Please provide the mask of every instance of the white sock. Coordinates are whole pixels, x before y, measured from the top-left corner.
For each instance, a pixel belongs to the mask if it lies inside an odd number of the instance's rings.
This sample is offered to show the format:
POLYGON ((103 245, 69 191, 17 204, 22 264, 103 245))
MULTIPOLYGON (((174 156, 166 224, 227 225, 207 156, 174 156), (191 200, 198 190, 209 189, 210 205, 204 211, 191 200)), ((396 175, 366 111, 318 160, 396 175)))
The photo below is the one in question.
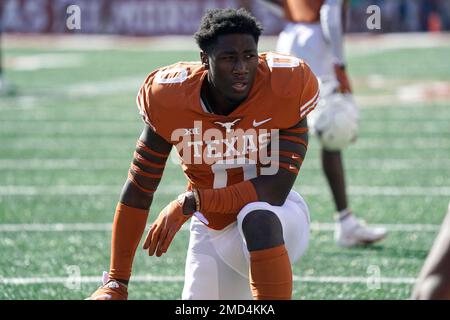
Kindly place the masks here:
POLYGON ((338 222, 343 222, 352 216, 352 212, 351 209, 347 208, 338 212, 337 217, 338 222))
POLYGON ((346 231, 351 230, 356 227, 359 223, 357 219, 352 213, 350 209, 346 209, 339 212, 338 213, 338 219, 337 223, 340 224, 341 229, 345 232, 346 231))

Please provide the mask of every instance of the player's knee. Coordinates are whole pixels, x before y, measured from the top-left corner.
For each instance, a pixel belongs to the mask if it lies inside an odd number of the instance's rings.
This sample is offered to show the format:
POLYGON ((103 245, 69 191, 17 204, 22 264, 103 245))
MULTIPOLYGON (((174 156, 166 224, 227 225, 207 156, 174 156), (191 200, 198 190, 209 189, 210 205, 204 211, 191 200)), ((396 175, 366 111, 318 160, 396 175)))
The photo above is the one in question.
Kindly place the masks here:
POLYGON ((242 229, 247 245, 248 251, 260 250, 278 246, 284 243, 282 225, 276 214, 271 211, 259 209, 248 212, 242 220, 242 229))

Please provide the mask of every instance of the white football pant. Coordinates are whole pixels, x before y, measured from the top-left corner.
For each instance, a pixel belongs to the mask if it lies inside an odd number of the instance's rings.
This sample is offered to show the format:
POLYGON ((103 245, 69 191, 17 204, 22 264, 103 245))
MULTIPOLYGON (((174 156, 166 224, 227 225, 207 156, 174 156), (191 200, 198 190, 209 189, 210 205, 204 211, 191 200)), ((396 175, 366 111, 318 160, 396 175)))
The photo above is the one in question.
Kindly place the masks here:
MULTIPOLYGON (((276 50, 277 53, 292 55, 305 61, 309 66, 321 83, 328 83, 332 82, 337 83, 334 71, 334 66, 331 48, 325 40, 320 22, 316 23, 288 23, 284 29, 280 34, 278 38, 276 50)), ((321 87, 321 96, 323 96, 323 91, 321 87)))
POLYGON ((291 190, 283 206, 273 206, 265 202, 256 202, 248 204, 239 212, 236 222, 219 231, 208 228, 194 216, 191 220, 190 231, 190 239, 185 268, 185 280, 182 299, 209 300, 248 300, 252 299, 249 282, 249 255, 242 229, 242 221, 248 213, 257 210, 268 210, 276 214, 281 222, 285 244, 291 263, 295 262, 305 253, 309 239, 309 227, 310 223, 309 210, 304 199, 296 192, 291 190))

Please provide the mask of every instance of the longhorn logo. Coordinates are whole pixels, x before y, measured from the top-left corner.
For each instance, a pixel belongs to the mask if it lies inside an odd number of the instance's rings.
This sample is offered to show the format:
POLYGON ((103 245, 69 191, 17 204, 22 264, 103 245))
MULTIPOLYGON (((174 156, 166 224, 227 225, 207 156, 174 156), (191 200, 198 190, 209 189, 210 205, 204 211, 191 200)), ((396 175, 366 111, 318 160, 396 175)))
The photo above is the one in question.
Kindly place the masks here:
POLYGON ((232 131, 232 126, 234 126, 237 122, 241 120, 242 119, 237 119, 232 122, 230 122, 222 123, 217 121, 215 122, 214 123, 219 125, 226 129, 226 132, 229 133, 232 131))

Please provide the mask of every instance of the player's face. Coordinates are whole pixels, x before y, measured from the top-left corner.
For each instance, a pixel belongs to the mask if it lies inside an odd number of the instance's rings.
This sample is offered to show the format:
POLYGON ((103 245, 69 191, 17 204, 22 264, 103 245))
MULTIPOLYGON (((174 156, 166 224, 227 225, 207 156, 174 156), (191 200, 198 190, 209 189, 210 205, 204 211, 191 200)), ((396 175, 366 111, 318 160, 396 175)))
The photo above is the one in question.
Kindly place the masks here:
POLYGON ((248 34, 231 34, 219 36, 211 53, 202 57, 203 60, 207 59, 209 66, 208 75, 208 79, 213 92, 209 93, 224 98, 230 103, 236 105, 240 103, 246 99, 249 93, 254 81, 258 65, 258 60, 257 45, 253 37, 248 34))

